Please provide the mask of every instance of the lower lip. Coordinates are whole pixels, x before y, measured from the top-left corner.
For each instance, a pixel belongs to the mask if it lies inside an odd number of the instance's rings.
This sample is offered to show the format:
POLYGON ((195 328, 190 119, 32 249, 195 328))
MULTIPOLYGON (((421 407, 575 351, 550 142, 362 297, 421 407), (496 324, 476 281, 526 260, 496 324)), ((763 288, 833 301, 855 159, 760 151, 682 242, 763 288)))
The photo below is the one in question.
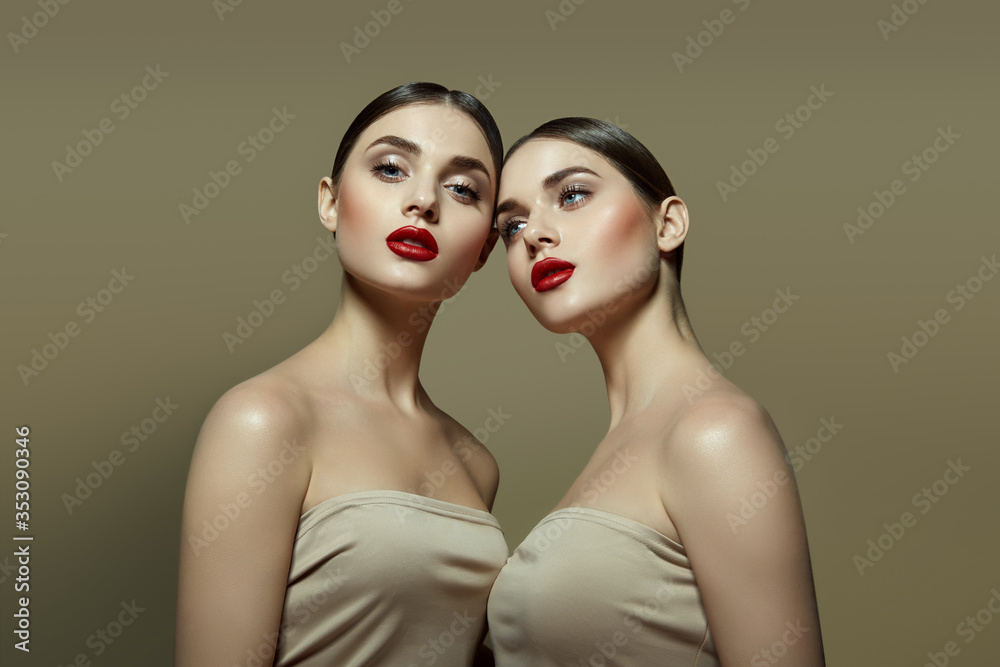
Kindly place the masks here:
POLYGON ((434 259, 438 254, 426 248, 412 245, 399 241, 387 241, 387 245, 390 250, 399 256, 404 258, 422 262, 434 259))
POLYGON ((574 269, 567 269, 548 276, 539 281, 535 288, 539 292, 550 290, 564 283, 573 275, 574 269))

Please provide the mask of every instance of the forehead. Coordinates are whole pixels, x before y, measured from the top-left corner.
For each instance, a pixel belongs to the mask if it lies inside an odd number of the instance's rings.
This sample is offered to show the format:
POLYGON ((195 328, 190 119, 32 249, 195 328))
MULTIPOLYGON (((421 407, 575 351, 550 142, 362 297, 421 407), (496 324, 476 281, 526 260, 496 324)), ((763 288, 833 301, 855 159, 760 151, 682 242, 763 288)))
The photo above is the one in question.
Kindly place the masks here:
POLYGON ((479 158, 486 164, 491 166, 489 147, 477 123, 460 110, 442 104, 411 104, 393 110, 373 122, 359 137, 357 147, 364 151, 372 141, 387 135, 399 136, 415 143, 428 155, 436 153, 449 158, 454 155, 465 155, 479 158))
POLYGON ((556 171, 570 167, 585 167, 606 178, 618 172, 607 160, 596 151, 567 140, 553 139, 533 139, 521 146, 508 160, 504 168, 501 184, 501 193, 512 192, 516 189, 540 187, 543 179, 556 171))

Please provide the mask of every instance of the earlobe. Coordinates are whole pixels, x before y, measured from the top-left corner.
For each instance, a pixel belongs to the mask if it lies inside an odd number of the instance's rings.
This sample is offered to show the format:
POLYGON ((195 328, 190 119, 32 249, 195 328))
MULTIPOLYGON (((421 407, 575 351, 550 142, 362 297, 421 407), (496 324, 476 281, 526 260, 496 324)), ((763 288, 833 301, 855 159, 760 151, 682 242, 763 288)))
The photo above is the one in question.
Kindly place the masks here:
POLYGON ((495 227, 491 227, 489 235, 484 244, 476 265, 473 271, 477 271, 483 267, 494 248, 499 238, 499 230, 495 227))
POLYGON ((336 234, 337 214, 337 200, 338 194, 337 187, 332 181, 331 177, 324 177, 320 182, 318 196, 318 211, 321 222, 326 229, 336 234))
POLYGON ((656 215, 656 228, 657 244, 661 252, 669 253, 677 249, 684 241, 688 232, 689 225, 688 212, 686 205, 679 197, 671 196, 661 202, 656 215))

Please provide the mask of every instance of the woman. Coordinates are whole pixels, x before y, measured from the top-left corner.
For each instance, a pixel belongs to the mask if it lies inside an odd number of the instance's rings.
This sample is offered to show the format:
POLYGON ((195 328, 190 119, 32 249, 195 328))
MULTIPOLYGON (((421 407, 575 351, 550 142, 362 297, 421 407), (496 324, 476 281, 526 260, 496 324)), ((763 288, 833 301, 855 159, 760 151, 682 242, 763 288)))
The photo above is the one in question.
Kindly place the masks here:
POLYGON ((506 155, 496 221, 506 247, 510 281, 533 315, 551 332, 584 334, 602 362, 610 404, 611 424, 582 472, 551 513, 535 527, 498 576, 489 601, 489 624, 497 665, 788 665, 807 667, 824 664, 805 528, 797 491, 779 435, 764 409, 713 369, 694 336, 679 290, 682 249, 688 230, 688 211, 655 158, 632 136, 609 123, 583 118, 550 121, 516 143, 506 155), (767 499, 750 519, 742 518, 744 501, 767 499), (710 385, 697 381, 707 374, 715 378, 710 385))
POLYGON ((228 390, 207 415, 194 451, 185 498, 176 645, 178 666, 279 665, 469 665, 483 635, 488 591, 508 552, 498 524, 490 513, 498 481, 496 462, 468 431, 433 404, 417 378, 423 347, 438 304, 455 293, 485 262, 498 237, 491 228, 502 150, 499 132, 489 112, 473 96, 429 83, 412 83, 391 90, 371 102, 350 125, 337 152, 332 173, 319 184, 319 218, 334 236, 344 273, 339 307, 329 327, 314 341, 282 363, 228 390))

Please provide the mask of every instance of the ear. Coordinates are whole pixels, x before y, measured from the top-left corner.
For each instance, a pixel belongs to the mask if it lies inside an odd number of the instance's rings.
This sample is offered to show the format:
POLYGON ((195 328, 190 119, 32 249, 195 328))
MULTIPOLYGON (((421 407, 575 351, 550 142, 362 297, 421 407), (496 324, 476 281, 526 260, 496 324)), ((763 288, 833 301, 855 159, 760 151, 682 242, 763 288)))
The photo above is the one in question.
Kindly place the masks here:
POLYGON ((319 183, 318 202, 318 210, 321 223, 330 231, 336 234, 337 214, 337 204, 338 190, 331 177, 323 177, 319 183))
POLYGON ((494 225, 490 229, 489 235, 484 244, 476 265, 473 271, 477 271, 484 266, 489 256, 493 250, 499 238, 499 231, 494 225))
POLYGON ((679 197, 671 196, 661 202, 656 213, 656 230, 657 244, 661 252, 670 253, 677 249, 684 241, 688 232, 689 225, 688 212, 686 205, 679 197))

